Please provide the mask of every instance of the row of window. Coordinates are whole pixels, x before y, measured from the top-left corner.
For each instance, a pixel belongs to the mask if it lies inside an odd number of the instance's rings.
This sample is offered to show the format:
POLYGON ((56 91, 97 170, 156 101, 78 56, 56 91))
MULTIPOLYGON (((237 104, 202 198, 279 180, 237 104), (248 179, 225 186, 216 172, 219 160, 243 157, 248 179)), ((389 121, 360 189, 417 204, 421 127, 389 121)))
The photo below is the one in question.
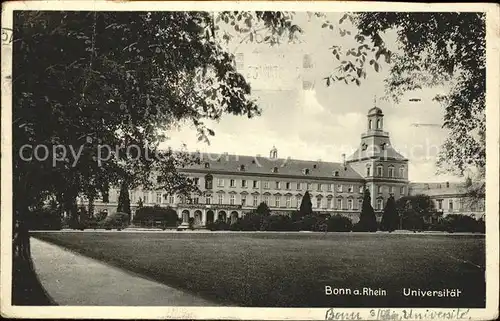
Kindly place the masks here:
MULTIPOLYGON (((377 165, 375 174, 379 177, 384 177, 385 174, 383 165, 377 165)), ((387 177, 394 178, 395 178, 395 168, 392 164, 388 168, 388 170, 387 177)), ((405 178, 405 168, 406 167, 403 166, 399 167, 399 178, 405 178)), ((371 167, 369 163, 366 168, 366 175, 367 177, 372 176, 371 167)))
MULTIPOLYGON (((344 192, 344 185, 340 184, 334 185, 336 184, 314 183, 304 183, 298 182, 294 183, 290 182, 272 181, 262 181, 262 187, 265 189, 269 189, 302 190, 304 188, 309 191, 317 191, 321 192, 326 191, 333 191, 335 188, 337 192, 344 192)), ((229 187, 234 188, 239 187, 244 188, 248 188, 259 189, 261 181, 256 180, 251 180, 251 181, 244 179, 238 180, 238 184, 236 179, 229 179, 229 187)), ((223 178, 217 178, 217 187, 224 188, 227 180, 223 178)), ((213 189, 213 184, 211 179, 205 179, 205 189, 213 189)), ((348 185, 345 190, 346 192, 353 193, 355 189, 355 185, 348 185)), ((363 186, 361 185, 357 187, 359 193, 363 193, 363 186)), ((195 177, 194 182, 197 186, 200 180, 195 177)))
MULTIPOLYGON (((261 196, 257 195, 240 195, 240 202, 237 204, 236 195, 230 193, 228 203, 226 200, 226 194, 217 194, 215 198, 211 195, 206 195, 204 204, 228 204, 233 205, 252 206, 257 207, 262 202, 266 203, 268 206, 275 207, 294 208, 299 207, 302 200, 302 196, 277 196, 265 195, 261 196)), ((351 198, 345 199, 341 197, 335 198, 323 198, 317 197, 313 203, 313 207, 317 208, 332 209, 346 209, 348 210, 361 209, 362 200, 361 198, 357 200, 358 207, 354 208, 355 200, 351 198)), ((131 202, 135 203, 139 201, 139 198, 143 203, 170 204, 175 204, 175 197, 172 195, 157 193, 155 201, 150 202, 149 193, 142 194, 142 197, 134 198, 135 194, 131 193, 131 202)), ((193 204, 200 204, 200 200, 199 197, 195 197, 189 200, 183 196, 179 196, 179 203, 182 204, 188 203, 193 204)), ((383 209, 383 199, 377 199, 376 204, 376 209, 383 209)))
MULTIPOLYGON (((479 211, 484 210, 484 204, 473 201, 469 202, 468 203, 465 199, 461 198, 463 199, 459 199, 458 210, 455 206, 455 202, 452 198, 447 201, 448 206, 447 210, 449 211, 460 210, 468 210, 472 211, 481 210, 479 211)), ((435 201, 435 205, 437 210, 444 210, 445 208, 443 207, 444 201, 443 199, 438 199, 436 200, 435 201)))

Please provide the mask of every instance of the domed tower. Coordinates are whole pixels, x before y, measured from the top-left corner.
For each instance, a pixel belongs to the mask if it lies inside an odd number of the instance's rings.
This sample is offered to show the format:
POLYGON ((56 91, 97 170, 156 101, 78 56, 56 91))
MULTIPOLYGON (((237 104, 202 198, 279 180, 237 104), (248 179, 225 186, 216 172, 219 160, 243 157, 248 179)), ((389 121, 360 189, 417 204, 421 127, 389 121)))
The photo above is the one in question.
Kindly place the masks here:
POLYGON ((381 109, 375 106, 368 111, 367 118, 367 127, 366 132, 361 135, 361 141, 357 150, 348 158, 347 163, 362 176, 365 178, 366 186, 370 191, 373 208, 378 212, 382 210, 386 200, 392 195, 397 199, 408 194, 408 160, 393 148, 390 141, 389 133, 383 130, 384 122, 384 115, 381 109))
POLYGON ((273 147, 270 151, 270 159, 277 159, 278 157, 278 151, 276 147, 274 145, 273 147))

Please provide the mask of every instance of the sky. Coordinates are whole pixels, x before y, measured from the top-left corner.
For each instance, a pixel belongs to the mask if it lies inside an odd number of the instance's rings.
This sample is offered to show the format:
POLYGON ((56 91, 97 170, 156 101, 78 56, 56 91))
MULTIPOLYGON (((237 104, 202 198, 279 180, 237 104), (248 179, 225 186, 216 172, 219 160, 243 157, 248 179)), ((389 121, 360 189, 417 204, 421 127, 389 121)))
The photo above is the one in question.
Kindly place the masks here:
MULTIPOLYGON (((276 145, 279 157, 309 160, 341 162, 343 152, 348 156, 360 145, 361 135, 367 128, 367 111, 375 105, 384 111, 384 130, 390 132, 392 146, 409 159, 409 180, 421 182, 456 181, 461 179, 448 175, 436 175, 436 156, 447 135, 446 129, 441 128, 445 109, 431 99, 437 94, 446 92, 446 88, 427 88, 405 94, 397 104, 389 100, 380 99, 385 95, 384 80, 388 74, 389 65, 382 64, 379 73, 369 68, 367 77, 360 85, 337 83, 327 87, 323 78, 333 73, 338 62, 331 53, 330 46, 335 45, 348 48, 356 43, 352 36, 341 37, 338 32, 321 28, 322 21, 305 13, 297 13, 295 22, 304 30, 297 43, 272 46, 267 44, 243 43, 236 39, 226 46, 228 50, 241 58, 238 70, 243 74, 252 87, 252 96, 262 109, 262 115, 251 119, 244 116, 225 115, 219 122, 205 121, 216 133, 210 139, 210 144, 198 142, 195 128, 187 125, 167 132, 169 139, 161 145, 179 149, 184 143, 189 150, 213 153, 223 153, 247 155, 268 155, 272 147, 276 145), (302 69, 304 53, 310 55, 313 67, 309 69, 302 69), (311 89, 303 89, 303 80, 315 84, 311 89), (436 124, 436 126, 415 126, 415 124, 436 124), (419 98, 420 102, 411 102, 410 98, 419 98)), ((390 49, 397 51, 396 37, 394 31, 383 37, 390 49)), ((326 19, 337 23, 342 14, 330 13, 326 19)), ((345 28, 354 32, 354 28, 345 22, 345 28)))

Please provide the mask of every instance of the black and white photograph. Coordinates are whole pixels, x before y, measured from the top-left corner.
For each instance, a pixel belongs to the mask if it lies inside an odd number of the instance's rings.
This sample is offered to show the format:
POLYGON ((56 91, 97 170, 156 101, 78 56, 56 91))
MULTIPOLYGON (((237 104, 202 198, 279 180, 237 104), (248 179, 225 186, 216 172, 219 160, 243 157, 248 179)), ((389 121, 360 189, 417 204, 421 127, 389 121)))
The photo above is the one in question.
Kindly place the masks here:
POLYGON ((499 146, 499 6, 492 4, 418 4, 371 2, 262 2, 35 1, 2 3, 2 60, 1 311, 3 317, 117 318, 396 320, 482 320, 498 318, 499 146))

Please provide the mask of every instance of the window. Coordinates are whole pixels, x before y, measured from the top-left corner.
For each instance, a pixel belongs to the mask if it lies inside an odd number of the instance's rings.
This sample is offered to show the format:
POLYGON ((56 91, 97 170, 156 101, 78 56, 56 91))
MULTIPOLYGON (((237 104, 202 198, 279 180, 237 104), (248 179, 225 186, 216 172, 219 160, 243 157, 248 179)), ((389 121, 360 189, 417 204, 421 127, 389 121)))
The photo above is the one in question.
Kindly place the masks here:
POLYGON ((310 183, 306 183, 306 189, 307 191, 311 190, 312 184, 310 183))
MULTIPOLYGON (((135 202, 135 192, 131 191, 130 194, 130 202, 133 203, 135 202)), ((160 198, 160 203, 161 201, 161 196, 160 198)))
POLYGON ((400 193, 402 197, 403 196, 405 195, 405 188, 403 185, 400 189, 400 193))
POLYGON ((275 207, 280 207, 280 196, 275 196, 275 207))
POLYGON ((217 186, 220 187, 224 187, 224 179, 218 178, 217 182, 217 186))
POLYGON ((383 201, 382 199, 378 199, 377 202, 377 208, 378 210, 382 210, 383 208, 383 201))
POLYGON ((361 210, 362 208, 363 201, 364 200, 360 199, 358 201, 358 209, 361 210))
POLYGON ((156 203, 159 204, 161 203, 161 193, 156 193, 156 203))
POLYGON ((352 199, 348 199, 347 205, 348 203, 348 209, 351 210, 353 209, 353 201, 352 199))
POLYGON ((245 165, 241 164, 240 167, 240 171, 245 171, 245 165))
POLYGON ((317 189, 320 193, 322 190, 322 184, 320 183, 318 183, 317 189))
POLYGON ((332 188, 333 184, 327 184, 327 191, 330 191, 328 192, 332 191, 332 188))
POLYGON ((219 194, 218 197, 218 204, 224 204, 224 194, 219 194))
POLYGON ((273 167, 272 172, 274 173, 278 173, 278 167, 273 167))
POLYGON ((269 189, 269 181, 264 181, 264 187, 265 189, 269 189))
POLYGON ((449 200, 449 205, 448 203, 449 207, 448 205, 450 211, 453 211, 453 207, 454 203, 453 205, 453 200, 449 200))
POLYGON ((247 181, 243 179, 241 182, 241 186, 244 188, 248 187, 247 186, 247 181))
POLYGON ((399 176, 400 178, 404 178, 405 176, 405 170, 404 166, 403 166, 399 168, 399 176))
POLYGON ((241 195, 241 205, 244 206, 246 205, 246 200, 247 196, 245 195, 241 195))
POLYGON ((212 195, 207 195, 206 198, 206 204, 210 205, 212 202, 212 195))
POLYGON ((394 187, 392 186, 389 187, 389 192, 390 194, 394 194, 394 187))
POLYGON ((235 196, 236 195, 232 194, 230 196, 230 205, 234 205, 235 203, 235 196))
POLYGON ((255 188, 253 189, 258 188, 258 181, 254 180, 253 183, 253 188, 255 188))
POLYGON ((143 194, 144 200, 143 202, 146 203, 144 204, 149 203, 149 192, 146 192, 143 194))
POLYGON ((306 168, 306 169, 303 170, 304 175, 309 175, 310 171, 310 170, 306 168))
POLYGON ((301 190, 301 183, 299 182, 296 183, 296 188, 297 190, 301 190))
POLYGON ((371 174, 371 167, 369 166, 367 166, 366 171, 366 176, 370 176, 371 174))
POLYGON ((205 178, 205 189, 212 189, 213 187, 213 177, 210 175, 206 175, 205 178))
POLYGON ((460 210, 463 210, 464 208, 464 200, 462 197, 459 201, 459 206, 460 210))
POLYGON ((286 204, 286 208, 291 208, 291 198, 290 196, 286 196, 285 202, 286 204))
POLYGON ((332 199, 328 198, 327 201, 327 208, 332 208, 332 199))
POLYGON ((446 182, 446 187, 449 188, 450 186, 449 182, 446 182))
POLYGON ((173 204, 175 201, 175 199, 174 195, 169 195, 169 200, 167 201, 171 204, 173 204))
POLYGON ((198 204, 199 203, 199 199, 200 198, 197 197, 193 198, 192 204, 193 203, 194 204, 198 204))
POLYGON ((181 204, 185 204, 186 202, 185 196, 181 195, 179 195, 179 201, 181 204))
POLYGON ((299 208, 301 204, 301 196, 297 195, 296 198, 296 207, 299 208))
POLYGON ((276 185, 276 189, 280 189, 281 184, 280 183, 278 180, 275 184, 276 185))
POLYGON ((355 186, 351 185, 348 187, 348 192, 351 193, 353 193, 354 187, 355 186))
POLYGON ((377 129, 381 129, 381 121, 379 118, 377 121, 377 129))
POLYGON ((337 185, 337 192, 342 192, 342 185, 337 185))
POLYGON ((383 167, 382 165, 378 165, 377 168, 377 176, 383 176, 383 167))
POLYGON ((360 185, 362 186, 359 186, 359 193, 362 194, 364 193, 364 186, 360 185))
POLYGON ((258 197, 259 196, 255 195, 253 197, 253 206, 257 207, 258 205, 258 197))
POLYGON ((383 192, 383 186, 378 186, 377 191, 378 189, 378 194, 382 194, 383 192))
POLYGON ((382 143, 380 144, 381 150, 385 150, 386 144, 387 143, 382 143))
POLYGON ((372 120, 369 120, 369 127, 368 125, 370 131, 372 128, 372 120))
POLYGON ((199 184, 199 178, 197 177, 195 178, 193 178, 193 184, 196 186, 200 185, 199 184))
POLYGON ((235 180, 234 179, 230 179, 230 187, 235 187, 235 180))
POLYGON ((340 198, 338 199, 337 200, 337 209, 340 209, 338 210, 342 209, 342 199, 340 198))
POLYGON ((388 169, 388 173, 389 177, 394 177, 394 167, 392 166, 391 165, 388 169))
POLYGON ((265 195, 263 201, 264 203, 268 205, 269 203, 269 196, 267 195, 265 195))
POLYGON ((442 210, 443 207, 442 206, 443 200, 437 200, 437 206, 439 210, 442 210))
POLYGON ((291 186, 291 183, 290 182, 286 182, 285 184, 285 188, 288 190, 290 190, 291 186))
POLYGON ((204 165, 205 168, 210 168, 210 165, 207 161, 204 165))
POLYGON ((334 171, 334 176, 337 177, 339 176, 339 171, 334 171))

